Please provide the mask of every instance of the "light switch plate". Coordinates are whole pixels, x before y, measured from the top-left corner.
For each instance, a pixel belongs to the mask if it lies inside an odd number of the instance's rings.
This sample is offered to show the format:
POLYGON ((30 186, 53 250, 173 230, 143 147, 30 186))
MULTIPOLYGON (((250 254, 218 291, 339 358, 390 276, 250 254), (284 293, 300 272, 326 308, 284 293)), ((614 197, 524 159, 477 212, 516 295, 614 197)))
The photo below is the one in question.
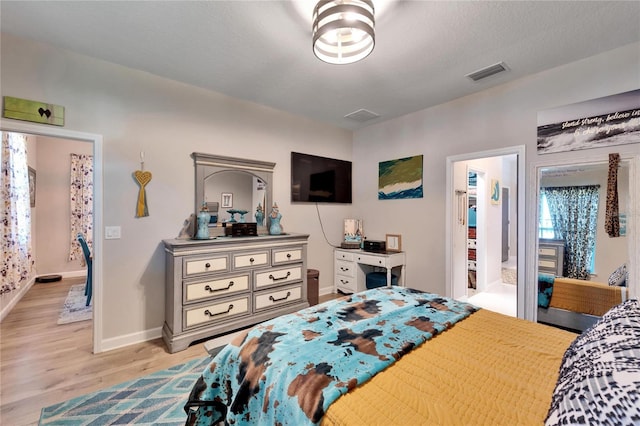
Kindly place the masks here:
POLYGON ((106 226, 105 229, 105 239, 120 239, 121 237, 121 227, 119 226, 106 226))

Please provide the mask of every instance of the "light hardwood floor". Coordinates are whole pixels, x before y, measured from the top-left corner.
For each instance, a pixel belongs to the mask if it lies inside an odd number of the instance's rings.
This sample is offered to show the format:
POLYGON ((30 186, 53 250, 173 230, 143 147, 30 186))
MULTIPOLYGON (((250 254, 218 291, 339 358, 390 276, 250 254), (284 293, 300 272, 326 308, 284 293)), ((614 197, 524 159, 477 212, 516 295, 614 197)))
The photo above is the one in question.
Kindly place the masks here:
POLYGON ((187 350, 169 355, 161 339, 146 342, 94 355, 92 351, 92 322, 86 321, 57 326, 58 315, 71 285, 84 282, 84 279, 67 279, 56 283, 35 284, 6 317, 0 327, 0 424, 13 426, 38 424, 41 408, 87 393, 91 392, 182 363, 195 358, 207 356, 202 343, 192 345, 187 350))
MULTIPOLYGON (((104 388, 204 356, 206 352, 202 343, 193 344, 187 350, 172 354, 168 353, 162 340, 158 339, 98 354, 92 354, 92 327, 91 320, 57 326, 57 318, 71 285, 81 283, 84 279, 66 279, 58 283, 35 284, 3 321, 0 328, 0 424, 15 426, 38 424, 41 408, 104 388)), ((320 302, 335 298, 335 295, 320 296, 320 302)))

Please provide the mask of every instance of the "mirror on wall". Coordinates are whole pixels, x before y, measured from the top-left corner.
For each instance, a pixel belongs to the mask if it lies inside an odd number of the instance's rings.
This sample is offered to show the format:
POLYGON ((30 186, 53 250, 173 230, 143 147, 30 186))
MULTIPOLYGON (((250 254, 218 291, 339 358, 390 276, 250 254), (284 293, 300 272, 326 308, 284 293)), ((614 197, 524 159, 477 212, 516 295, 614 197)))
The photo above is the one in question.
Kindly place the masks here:
MULTIPOLYGON (((205 201, 211 214, 210 228, 220 228, 222 224, 231 220, 250 222, 260 222, 256 217, 256 211, 259 205, 265 216, 259 229, 266 233, 268 216, 272 201, 272 193, 273 171, 275 163, 214 155, 194 152, 192 156, 194 160, 195 172, 195 213, 197 214, 205 201)), ((214 230, 213 235, 220 234, 214 230)))
POLYGON ((613 288, 609 284, 609 277, 632 260, 626 219, 632 205, 630 187, 630 163, 623 160, 618 167, 617 181, 618 206, 620 222, 620 236, 611 237, 605 229, 607 205, 608 162, 547 167, 540 168, 538 179, 538 265, 539 283, 549 279, 548 298, 539 294, 538 320, 580 331, 591 325, 607 306, 611 307, 618 298, 624 300, 628 295, 627 287, 613 288), (541 299, 550 306, 540 309, 541 299))
MULTIPOLYGON (((629 260, 628 242, 626 236, 625 218, 629 207, 629 164, 622 161, 618 170, 618 197, 619 211, 622 217, 622 226, 623 230, 620 237, 611 238, 605 231, 605 220, 607 191, 608 163, 602 163, 543 168, 540 173, 540 191, 544 188, 585 188, 584 192, 575 196, 582 200, 588 196, 589 187, 594 191, 597 203, 590 213, 594 215, 595 233, 594 245, 591 253, 586 253, 590 280, 606 283, 609 276, 620 264, 629 260)), ((554 240, 559 237, 554 232, 550 219, 549 206, 550 202, 546 202, 539 213, 542 217, 542 221, 538 221, 539 230, 538 235, 540 239, 554 240)), ((581 208, 584 217, 575 217, 574 220, 581 221, 576 227, 585 225, 587 218, 585 208, 581 208)), ((565 277, 568 273, 566 265, 557 265, 565 277)), ((580 275, 573 278, 587 278, 580 275)), ((539 192, 540 198, 544 192, 539 192)), ((565 240, 565 250, 568 244, 565 240)), ((572 253, 565 253, 566 257, 572 253)))

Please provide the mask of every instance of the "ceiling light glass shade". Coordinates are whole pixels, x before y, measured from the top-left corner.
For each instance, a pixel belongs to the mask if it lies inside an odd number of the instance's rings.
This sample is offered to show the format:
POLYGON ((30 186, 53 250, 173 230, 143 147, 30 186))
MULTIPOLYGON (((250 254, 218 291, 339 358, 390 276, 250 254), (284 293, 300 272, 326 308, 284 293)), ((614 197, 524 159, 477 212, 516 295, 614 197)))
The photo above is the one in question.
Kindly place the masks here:
POLYGON ((333 64, 347 64, 356 62, 368 56, 373 50, 375 43, 375 34, 374 29, 375 23, 373 2, 369 0, 322 0, 317 3, 314 9, 312 30, 313 36, 313 46, 314 54, 322 61, 333 64))

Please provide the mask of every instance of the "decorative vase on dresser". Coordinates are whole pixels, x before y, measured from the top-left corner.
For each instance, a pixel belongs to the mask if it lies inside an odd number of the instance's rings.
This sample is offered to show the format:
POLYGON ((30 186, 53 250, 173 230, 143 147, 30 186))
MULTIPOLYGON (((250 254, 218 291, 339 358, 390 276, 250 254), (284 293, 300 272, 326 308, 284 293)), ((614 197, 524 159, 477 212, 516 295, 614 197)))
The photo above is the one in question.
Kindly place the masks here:
POLYGON ((171 353, 184 350, 194 341, 213 337, 252 325, 284 314, 293 312, 309 306, 307 295, 307 273, 306 256, 308 235, 302 234, 272 235, 238 238, 226 237, 209 240, 164 240, 166 257, 165 321, 162 332, 163 338, 171 353))

